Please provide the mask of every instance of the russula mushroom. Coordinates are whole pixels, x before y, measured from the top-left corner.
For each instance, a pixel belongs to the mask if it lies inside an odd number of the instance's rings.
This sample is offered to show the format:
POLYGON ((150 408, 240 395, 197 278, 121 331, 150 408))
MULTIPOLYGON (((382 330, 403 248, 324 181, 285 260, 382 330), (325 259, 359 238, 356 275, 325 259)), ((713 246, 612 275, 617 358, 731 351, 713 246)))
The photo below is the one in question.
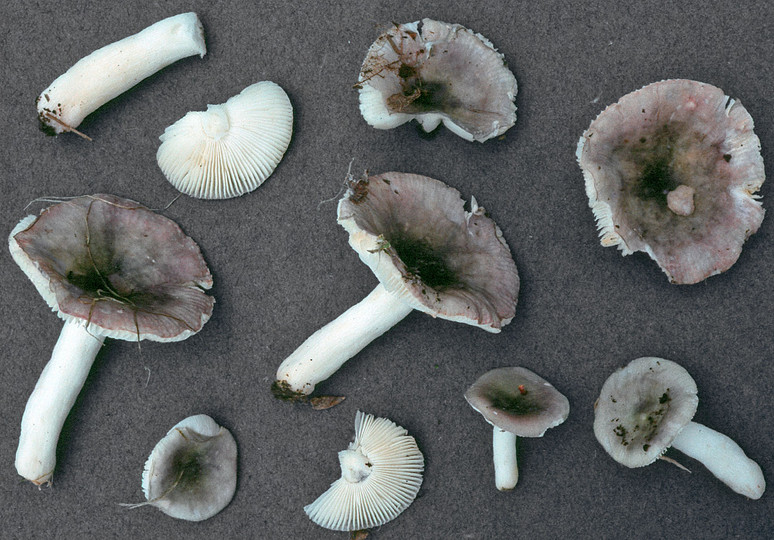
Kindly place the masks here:
POLYGON ((485 37, 459 25, 426 19, 415 22, 395 25, 381 36, 372 44, 362 65, 358 84, 361 114, 368 124, 379 129, 392 129, 415 118, 427 132, 434 130, 441 122, 454 133, 467 140, 482 142, 502 134, 516 122, 516 109, 514 102, 517 91, 517 83, 513 74, 505 64, 504 58, 485 37))
POLYGON ((70 131, 83 135, 75 129, 87 115, 159 70, 183 58, 197 54, 202 57, 207 53, 202 26, 196 13, 188 12, 164 19, 131 36, 105 46, 82 58, 41 93, 36 102, 41 129, 50 136, 70 131))
POLYGON ((408 507, 416 497, 422 482, 422 473, 424 469, 424 458, 413 437, 403 428, 385 418, 379 418, 357 411, 355 421, 355 438, 346 449, 338 453, 342 475, 330 488, 304 509, 309 518, 319 526, 336 531, 356 531, 377 527, 394 519, 408 507))
POLYGON ((720 89, 708 84, 687 80, 667 80, 649 85, 625 96, 599 114, 579 140, 576 155, 585 178, 586 192, 597 223, 603 246, 618 246, 624 256, 641 250, 656 261, 672 282, 682 284, 696 283, 730 268, 739 257, 744 241, 759 228, 765 213, 756 195, 765 178, 759 140, 753 131, 753 120, 740 102, 730 98, 720 89))
POLYGON ((237 469, 237 448, 235 440, 228 430, 220 426, 209 416, 200 414, 185 419, 174 426, 156 445, 145 463, 142 479, 142 490, 148 502, 124 505, 133 508, 149 505, 155 506, 171 517, 191 521, 201 521, 212 517, 228 505, 236 491, 237 469))
POLYGON ((51 481, 56 461, 56 445, 63 424, 106 337, 128 340, 180 341, 198 332, 211 315, 214 299, 203 292, 212 286, 212 278, 198 247, 172 220, 154 213, 135 202, 110 195, 100 194, 75 198, 47 208, 38 216, 26 216, 10 233, 9 246, 12 257, 30 279, 46 302, 65 323, 52 355, 26 405, 16 457, 16 468, 20 475, 38 485, 51 481))
POLYGON ((500 230, 473 197, 468 212, 458 191, 437 180, 413 174, 390 172, 355 181, 350 178, 348 190, 338 204, 338 222, 348 231, 350 245, 381 282, 366 298, 312 335, 280 365, 273 388, 277 397, 294 398, 310 394, 317 383, 328 378, 345 362, 415 309, 436 317, 469 324, 497 334, 514 316, 519 284, 516 266, 500 230))
POLYGON ((658 459, 670 446, 701 462, 719 479, 736 492, 753 499, 760 499, 765 489, 765 481, 760 466, 748 457, 740 447, 728 437, 691 420, 698 407, 697 384, 685 369, 673 361, 652 357, 637 358, 614 373, 607 379, 595 404, 594 434, 601 445, 616 461, 630 468, 646 466, 658 459))
POLYGON ((493 427, 493 454, 496 488, 502 491, 514 489, 519 477, 517 458, 517 437, 542 437, 547 430, 564 422, 569 413, 569 403, 566 397, 558 391, 549 383, 528 369, 521 367, 505 367, 492 370, 481 376, 466 392, 464 396, 472 408, 481 414, 493 427))
POLYGON ((263 81, 247 87, 239 94, 219 105, 208 105, 207 112, 192 111, 166 129, 160 138, 162 142, 157 152, 157 162, 163 173, 176 189, 193 197, 208 199, 224 199, 240 196, 257 188, 271 175, 286 151, 292 135, 293 111, 289 98, 281 87, 271 81, 263 81))

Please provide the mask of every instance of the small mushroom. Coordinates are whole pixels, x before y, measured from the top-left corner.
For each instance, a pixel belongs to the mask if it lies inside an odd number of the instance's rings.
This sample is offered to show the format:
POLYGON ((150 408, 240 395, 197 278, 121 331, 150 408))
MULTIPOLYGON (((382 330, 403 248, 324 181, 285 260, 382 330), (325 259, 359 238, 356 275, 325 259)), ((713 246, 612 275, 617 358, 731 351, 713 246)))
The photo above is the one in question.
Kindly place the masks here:
POLYGON ((408 507, 416 497, 422 482, 424 460, 414 438, 403 428, 385 418, 379 418, 357 411, 355 421, 355 437, 346 450, 338 453, 342 477, 331 484, 330 488, 304 509, 309 518, 319 526, 336 531, 358 531, 380 526, 394 519, 408 507))
POLYGON ((625 96, 599 114, 579 140, 577 157, 585 179, 586 190, 603 246, 618 246, 624 256, 641 250, 656 261, 672 282, 682 284, 696 283, 730 268, 739 257, 744 241, 760 227, 764 212, 756 194, 765 178, 759 140, 753 131, 753 120, 740 102, 730 98, 715 86, 690 80, 667 80, 649 85, 625 96))
POLYGON ((467 140, 482 142, 502 134, 516 122, 516 109, 514 102, 517 91, 517 83, 513 74, 505 64, 504 58, 485 37, 459 25, 425 19, 417 22, 395 25, 372 44, 362 65, 358 84, 361 113, 367 123, 378 129, 391 129, 415 118, 427 132, 434 130, 441 122, 454 133, 467 140))
POLYGON ((564 422, 569 413, 569 403, 566 397, 555 389, 552 385, 528 369, 521 367, 505 367, 492 370, 480 377, 465 393, 465 398, 473 409, 480 413, 493 427, 493 452, 496 488, 502 491, 514 489, 519 477, 517 459, 517 437, 542 437, 547 430, 564 422))
POLYGON ((338 205, 338 222, 349 232, 349 242, 381 282, 366 298, 312 335, 280 365, 273 388, 275 396, 292 399, 310 394, 317 383, 328 378, 345 362, 415 309, 437 317, 468 324, 496 333, 514 317, 519 281, 516 266, 500 230, 473 198, 468 213, 458 191, 437 180, 418 175, 390 172, 350 182, 349 189, 338 205))
POLYGON ((70 131, 83 136, 76 129, 87 115, 159 70, 183 58, 197 54, 202 57, 207 53, 202 26, 196 13, 188 12, 164 19, 133 35, 96 50, 76 63, 41 93, 36 102, 41 129, 50 136, 70 131))
POLYGON ((26 405, 16 457, 16 468, 20 475, 38 485, 51 481, 56 461, 56 446, 62 426, 106 337, 128 340, 180 341, 198 332, 211 315, 214 299, 203 292, 212 286, 212 278, 198 247, 172 220, 154 213, 135 202, 110 195, 100 194, 75 198, 47 208, 38 216, 26 216, 11 232, 9 246, 12 257, 30 279, 46 302, 65 323, 52 355, 26 405))
POLYGON ((186 418, 174 426, 154 448, 146 462, 142 476, 142 486, 147 502, 124 505, 133 508, 148 505, 154 506, 171 517, 191 521, 201 521, 212 517, 228 505, 236 491, 237 469, 237 448, 235 440, 229 431, 215 423, 209 416, 201 414, 186 418))
POLYGON ((247 87, 239 94, 219 105, 208 105, 207 111, 189 113, 166 129, 160 138, 162 142, 157 153, 157 162, 162 171, 175 188, 192 197, 208 199, 224 199, 240 196, 257 188, 272 174, 287 149, 292 135, 293 111, 289 98, 281 87, 271 81, 263 81, 247 87))
POLYGON ((691 420, 698 406, 697 384, 685 369, 673 361, 652 357, 642 357, 631 362, 611 375, 604 384, 595 406, 594 432, 598 441, 613 459, 630 468, 646 466, 658 459, 670 446, 701 462, 718 478, 736 492, 753 499, 760 499, 765 489, 765 482, 760 466, 748 457, 736 443, 726 436, 691 420))

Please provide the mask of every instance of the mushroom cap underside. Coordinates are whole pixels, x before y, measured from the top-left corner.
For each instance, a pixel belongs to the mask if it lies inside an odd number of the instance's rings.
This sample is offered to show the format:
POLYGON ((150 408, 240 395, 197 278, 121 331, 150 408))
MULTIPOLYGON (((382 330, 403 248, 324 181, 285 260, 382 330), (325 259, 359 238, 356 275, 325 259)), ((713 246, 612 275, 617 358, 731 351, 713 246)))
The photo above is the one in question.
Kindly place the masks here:
POLYGON ((47 303, 63 320, 81 319, 93 333, 109 337, 130 340, 178 341, 198 332, 211 315, 214 302, 204 291, 212 286, 212 278, 198 246, 172 220, 154 213, 136 202, 110 195, 98 194, 71 199, 45 209, 38 217, 29 216, 21 221, 10 235, 9 246, 13 258, 28 276, 47 303))

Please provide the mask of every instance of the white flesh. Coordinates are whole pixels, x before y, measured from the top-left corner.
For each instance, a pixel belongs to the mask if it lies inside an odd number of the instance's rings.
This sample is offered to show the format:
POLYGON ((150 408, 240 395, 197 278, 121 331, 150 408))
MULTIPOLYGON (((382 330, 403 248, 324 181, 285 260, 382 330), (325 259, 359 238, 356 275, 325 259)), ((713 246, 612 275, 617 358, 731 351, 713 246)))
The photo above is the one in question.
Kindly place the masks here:
POLYGON ((493 426, 493 452, 495 475, 495 481, 497 489, 501 491, 505 491, 512 490, 517 484, 519 475, 517 457, 517 435, 493 426))

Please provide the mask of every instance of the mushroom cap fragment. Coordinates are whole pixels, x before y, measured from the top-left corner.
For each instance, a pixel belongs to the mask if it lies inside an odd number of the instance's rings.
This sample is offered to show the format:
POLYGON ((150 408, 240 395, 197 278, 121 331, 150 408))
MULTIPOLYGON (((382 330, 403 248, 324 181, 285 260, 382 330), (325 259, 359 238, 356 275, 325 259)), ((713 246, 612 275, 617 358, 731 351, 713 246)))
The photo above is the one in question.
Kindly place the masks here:
POLYGON ((694 380, 686 370, 673 361, 652 357, 645 357, 634 360, 611 375, 604 384, 595 406, 594 434, 603 447, 616 461, 630 468, 646 466, 652 463, 664 453, 678 434, 692 420, 698 405, 697 387, 694 380))
POLYGON ((727 270, 739 257, 744 241, 759 228, 765 214, 756 195, 765 178, 759 139, 753 132, 753 120, 741 103, 728 97, 720 89, 708 84, 687 80, 666 80, 646 86, 625 96, 599 114, 580 139, 577 150, 578 161, 584 173, 587 194, 596 219, 603 247, 617 245, 624 255, 642 250, 654 259, 674 283, 690 284, 727 270))
POLYGON ((377 527, 392 520, 405 510, 416 497, 422 482, 424 459, 413 438, 404 429, 386 418, 378 418, 358 411, 355 420, 355 438, 346 450, 338 453, 343 477, 334 482, 329 489, 304 509, 311 520, 321 527, 339 531, 353 531, 377 527))
POLYGON ((208 199, 223 199, 236 197, 252 191, 262 184, 274 171, 288 147, 292 135, 293 111, 289 98, 281 87, 271 81, 263 81, 247 87, 239 94, 219 105, 208 105, 207 111, 192 111, 166 129, 160 137, 162 143, 157 152, 157 161, 162 171, 175 188, 192 197, 208 199))
POLYGON ((236 442, 228 430, 218 425, 209 416, 201 414, 189 417, 174 426, 155 447, 146 462, 142 477, 142 489, 149 503, 172 517, 191 521, 201 521, 213 516, 227 506, 233 497, 236 488, 237 454, 236 442))
POLYGON ((495 222, 485 215, 485 210, 472 199, 470 212, 465 211, 463 200, 457 190, 437 180, 414 174, 391 172, 353 181, 338 207, 338 221, 349 233, 349 242, 387 290, 398 295, 413 308, 438 317, 477 326, 491 332, 499 332, 514 316, 519 286, 518 273, 509 248, 495 222))
POLYGON ((478 411, 493 426, 521 437, 542 437, 547 429, 554 427, 564 422, 569 414, 569 400, 545 380, 526 368, 520 367, 505 367, 492 370, 481 376, 465 393, 465 398, 474 410, 478 411))
POLYGON ((203 291, 212 287, 212 277, 197 245, 171 220, 155 213, 133 201, 111 195, 98 194, 71 199, 43 210, 40 216, 28 216, 19 223, 10 235, 9 246, 13 258, 28 276, 50 307, 64 320, 83 319, 92 334, 127 340, 180 341, 197 332, 211 316, 214 300, 203 291))
POLYGON ((362 65, 358 83, 361 114, 370 125, 379 129, 390 129, 416 118, 428 133, 442 123, 454 133, 470 141, 484 141, 502 134, 515 123, 516 117, 514 101, 517 90, 517 81, 505 64, 504 58, 485 37, 459 25, 426 19, 412 23, 398 24, 383 34, 372 44, 362 65))

